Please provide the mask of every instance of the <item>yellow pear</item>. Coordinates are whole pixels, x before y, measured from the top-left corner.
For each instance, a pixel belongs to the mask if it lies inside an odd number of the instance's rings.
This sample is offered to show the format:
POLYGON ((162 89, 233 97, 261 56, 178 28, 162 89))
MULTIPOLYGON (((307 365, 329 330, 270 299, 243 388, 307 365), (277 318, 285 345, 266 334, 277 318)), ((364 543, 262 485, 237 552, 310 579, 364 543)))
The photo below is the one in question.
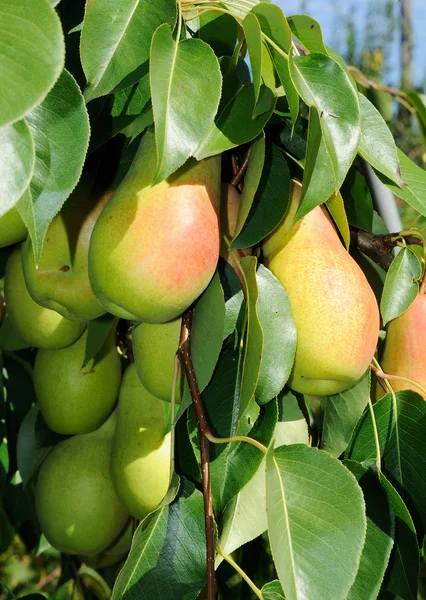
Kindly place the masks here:
POLYGON ((59 550, 68 554, 77 554, 92 555, 101 553, 112 544, 122 530, 128 518, 128 514, 116 495, 110 473, 111 444, 116 420, 114 413, 102 427, 92 433, 74 436, 59 443, 49 454, 42 465, 37 479, 35 496, 37 516, 42 530, 50 544, 59 550))
POLYGON ((105 309, 121 318, 162 324, 179 316, 206 288, 215 271, 219 253, 219 233, 218 216, 220 201, 220 155, 197 162, 190 158, 181 169, 161 183, 151 186, 156 169, 156 148, 154 134, 148 131, 144 136, 130 169, 99 218, 93 231, 89 254, 89 274, 92 288, 105 309))
POLYGON ((39 262, 36 266, 31 240, 29 237, 23 245, 22 253, 24 274, 28 289, 34 300, 45 307, 55 310, 68 319, 80 321, 87 321, 104 314, 105 310, 98 301, 90 286, 88 274, 88 260, 89 244, 93 228, 98 217, 110 196, 110 192, 100 196, 93 194, 87 181, 83 179, 61 209, 48 228, 39 262))
MULTIPOLYGON (((408 309, 399 316, 388 323, 384 350, 381 362, 381 366, 384 372, 389 374, 407 378, 419 383, 422 387, 426 388, 426 295, 422 290, 408 309)), ((410 389, 422 395, 426 400, 426 394, 421 392, 419 388, 409 383, 393 378, 390 383, 394 391, 410 389)), ((385 393, 380 384, 377 384, 376 397, 381 398, 385 393)))
POLYGON ((34 302, 27 289, 23 273, 20 247, 16 247, 9 256, 5 271, 4 288, 7 311, 12 324, 22 339, 32 346, 47 349, 55 349, 62 348, 71 344, 79 337, 85 328, 85 324, 70 321, 55 311, 45 308, 34 302))
POLYGON ((87 330, 76 342, 65 348, 54 350, 39 350, 36 357, 33 374, 35 391, 41 412, 47 424, 53 431, 63 434, 87 433, 96 429, 105 421, 113 408, 117 398, 121 377, 121 365, 115 344, 115 331, 111 332, 100 351, 85 367, 81 368, 84 360, 87 336, 87 330))
POLYGON ((169 485, 171 453, 171 433, 164 434, 167 421, 166 416, 165 403, 151 395, 143 386, 136 371, 136 367, 132 363, 125 372, 119 396, 117 425, 114 438, 111 459, 111 472, 117 494, 121 501, 132 516, 142 519, 156 508, 166 494, 169 485))
POLYGON ((362 271, 343 246, 333 225, 324 208, 320 205, 294 224, 294 219, 300 200, 301 185, 293 181, 289 208, 282 222, 266 240, 263 246, 265 264, 280 281, 288 294, 297 330, 297 345, 294 365, 288 384, 295 391, 312 395, 326 395, 338 393, 349 388, 359 380, 371 362, 377 343, 379 331, 379 313, 375 296, 362 271))
MULTIPOLYGON (((180 338, 181 317, 172 321, 162 324, 139 323, 132 331, 132 344, 136 369, 143 385, 153 396, 165 401, 171 401, 172 392, 175 370, 175 360, 180 338)), ((180 367, 175 393, 175 402, 180 403, 182 397, 185 378, 182 370, 180 367)))
POLYGON ((28 231, 15 205, 0 217, 0 247, 4 247, 24 240, 27 236, 28 231))

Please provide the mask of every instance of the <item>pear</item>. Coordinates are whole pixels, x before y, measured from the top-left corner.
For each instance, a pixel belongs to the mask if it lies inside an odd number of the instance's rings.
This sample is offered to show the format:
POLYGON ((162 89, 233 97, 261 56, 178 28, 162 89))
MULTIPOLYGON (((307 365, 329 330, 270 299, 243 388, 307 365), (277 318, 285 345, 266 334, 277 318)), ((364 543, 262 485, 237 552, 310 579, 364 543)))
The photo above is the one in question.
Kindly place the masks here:
POLYGON ((379 331, 379 312, 375 296, 362 271, 343 246, 324 208, 320 205, 294 224, 294 219, 300 200, 301 185, 293 181, 289 208, 283 220, 266 240, 263 246, 265 264, 280 281, 288 294, 297 331, 297 345, 294 365, 288 384, 293 390, 306 394, 319 396, 339 393, 349 388, 359 380, 369 365, 376 347, 379 331))
POLYGON ((92 235, 89 254, 89 275, 93 290, 106 310, 121 318, 152 323, 163 323, 179 316, 206 288, 215 271, 219 253, 219 235, 218 216, 220 201, 220 155, 197 162, 193 158, 166 180, 151 186, 156 169, 156 149, 154 133, 146 132, 130 169, 97 222, 92 235))
POLYGON ((0 217, 0 248, 25 240, 28 232, 26 227, 15 205, 0 217))
MULTIPOLYGON (((388 323, 383 355, 381 361, 382 370, 386 373, 407 378, 417 382, 422 386, 426 388, 426 295, 422 290, 407 310, 399 316, 388 323)), ((418 387, 403 381, 391 379, 390 383, 395 391, 410 389, 422 395, 426 400, 426 394, 421 392, 418 387)), ((381 398, 385 393, 381 386, 377 383, 376 394, 377 399, 381 398)))
POLYGON ((5 299, 7 304, 7 311, 12 324, 20 336, 28 345, 46 349, 55 349, 62 348, 71 344, 79 337, 85 328, 85 324, 70 321, 55 311, 45 308, 34 302, 27 289, 23 273, 20 247, 16 247, 9 256, 6 266, 4 284, 5 299))
POLYGON ((35 392, 41 412, 47 424, 53 431, 63 434, 78 434, 93 431, 103 423, 111 412, 117 399, 121 377, 121 365, 115 344, 115 331, 112 331, 97 355, 82 369, 86 346, 87 330, 77 341, 63 349, 53 350, 38 350, 33 372, 35 392))
POLYGON ((92 555, 101 553, 113 543, 122 530, 128 518, 128 514, 116 495, 110 473, 111 446, 116 418, 114 414, 97 430, 91 433, 74 436, 59 443, 49 454, 42 465, 36 483, 35 499, 37 516, 42 530, 50 544, 61 551, 70 554, 92 555))
POLYGON ((110 191, 100 197, 91 193, 87 180, 82 180, 52 222, 47 231, 39 263, 36 267, 31 238, 26 239, 22 250, 24 274, 28 289, 34 300, 45 307, 55 310, 68 319, 80 321, 88 321, 106 313, 96 298, 90 286, 88 274, 88 253, 90 238, 97 218, 111 195, 110 191))
POLYGON ((171 433, 164 434, 167 422, 166 416, 165 403, 151 395, 141 384, 134 363, 125 371, 119 397, 117 425, 114 438, 111 459, 111 472, 117 494, 121 501, 132 516, 141 519, 154 510, 165 496, 169 485, 171 453, 171 433))
MULTIPOLYGON (((175 360, 180 338, 181 318, 162 324, 139 323, 132 331, 132 343, 136 368, 137 372, 144 387, 154 396, 165 401, 171 401, 175 369, 175 360)), ((183 371, 180 367, 175 393, 175 400, 177 404, 181 402, 185 380, 183 371)))
POLYGON ((125 526, 123 530, 110 546, 101 553, 96 555, 80 555, 79 558, 89 566, 96 569, 101 569, 116 564, 124 559, 127 555, 131 546, 133 535, 133 520, 129 520, 129 523, 125 526))

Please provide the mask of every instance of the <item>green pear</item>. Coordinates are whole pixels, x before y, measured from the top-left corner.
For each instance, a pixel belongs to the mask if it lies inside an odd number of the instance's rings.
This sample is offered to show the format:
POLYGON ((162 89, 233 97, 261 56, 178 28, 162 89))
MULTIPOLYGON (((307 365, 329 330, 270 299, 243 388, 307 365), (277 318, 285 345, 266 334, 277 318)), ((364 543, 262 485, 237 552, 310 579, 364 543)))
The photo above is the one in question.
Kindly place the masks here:
POLYGON ((77 341, 63 349, 51 350, 38 350, 34 367, 34 388, 41 412, 47 424, 53 431, 63 434, 76 434, 94 431, 105 421, 113 408, 117 398, 121 377, 121 365, 115 344, 115 331, 111 332, 98 354, 82 369, 86 346, 87 330, 77 341))
POLYGON ((59 550, 68 554, 94 555, 102 552, 112 544, 122 530, 128 518, 128 514, 118 498, 110 474, 111 448, 116 419, 114 413, 99 429, 91 433, 74 436, 59 443, 49 454, 42 465, 36 483, 35 499, 37 516, 42 530, 50 544, 59 550))
POLYGON ((154 323, 162 323, 178 317, 206 288, 215 271, 219 253, 219 235, 218 216, 220 201, 220 155, 197 162, 190 158, 185 165, 166 180, 151 187, 157 164, 154 133, 148 132, 144 136, 130 170, 103 211, 94 228, 89 251, 89 274, 92 288, 105 309, 121 318, 154 323))
POLYGON ((85 324, 70 321, 55 311, 45 308, 34 302, 27 289, 23 273, 20 247, 16 247, 9 256, 6 266, 4 284, 5 299, 7 304, 7 311, 12 324, 22 339, 31 346, 47 349, 55 349, 62 348, 71 344, 79 337, 85 328, 85 324))
MULTIPOLYGON (((181 317, 172 321, 162 324, 139 323, 132 331, 132 343, 136 368, 137 372, 144 387, 154 396, 165 401, 171 401, 175 369, 175 360, 180 338, 181 317)), ((175 401, 180 404, 182 397, 185 378, 182 369, 180 367, 175 393, 175 401)))
POLYGON ((343 246, 333 225, 324 208, 320 205, 294 224, 294 219, 300 200, 301 185, 293 181, 290 205, 287 214, 276 229, 266 240, 263 246, 265 264, 280 281, 288 294, 297 331, 297 345, 294 365, 288 384, 293 390, 306 394, 319 396, 339 393, 349 388, 359 380, 371 362, 377 343, 379 331, 379 312, 375 296, 362 271, 343 246))
POLYGON ((124 375, 119 397, 117 422, 111 458, 111 471, 117 495, 132 516, 141 519, 156 508, 166 494, 169 485, 171 453, 171 433, 164 434, 167 421, 165 403, 151 395, 143 386, 138 376, 135 365, 131 364, 127 369, 124 375))
MULTIPOLYGON (((426 330, 426 295, 422 290, 409 308, 399 316, 388 323, 384 350, 381 362, 382 370, 386 373, 411 379, 426 388, 426 344, 425 340, 426 330)), ((390 383, 395 392, 409 389, 423 395, 426 400, 426 395, 417 387, 406 382, 392 379, 390 383)), ((377 399, 381 398, 385 393, 380 384, 377 384, 376 393, 377 399)))
POLYGON ((0 248, 25 240, 28 232, 26 227, 15 205, 0 217, 0 248))
POLYGON ((99 569, 114 565, 123 560, 127 555, 131 546, 133 535, 133 521, 131 518, 123 530, 110 546, 101 553, 96 555, 80 555, 79 558, 89 566, 96 569, 99 569))
POLYGON ((99 197, 91 193, 88 183, 83 179, 48 228, 39 262, 36 266, 31 240, 29 237, 23 245, 22 253, 24 274, 28 289, 34 300, 45 307, 55 310, 68 319, 80 321, 88 321, 105 313, 104 309, 98 301, 91 289, 88 274, 88 252, 90 239, 95 222, 112 193, 107 193, 99 197))

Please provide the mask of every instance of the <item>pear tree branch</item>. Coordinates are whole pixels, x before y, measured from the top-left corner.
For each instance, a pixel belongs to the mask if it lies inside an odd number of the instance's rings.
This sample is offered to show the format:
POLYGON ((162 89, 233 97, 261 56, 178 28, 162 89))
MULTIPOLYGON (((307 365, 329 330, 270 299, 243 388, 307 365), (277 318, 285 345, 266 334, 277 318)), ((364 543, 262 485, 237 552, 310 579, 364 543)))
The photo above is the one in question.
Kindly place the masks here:
MULTIPOLYGON (((395 247, 399 245, 400 237, 398 233, 393 233, 382 235, 374 235, 351 227, 351 243, 385 270, 388 270, 393 259, 391 252, 395 247)), ((405 243, 409 245, 423 245, 422 241, 413 230, 413 235, 404 235, 405 243)))

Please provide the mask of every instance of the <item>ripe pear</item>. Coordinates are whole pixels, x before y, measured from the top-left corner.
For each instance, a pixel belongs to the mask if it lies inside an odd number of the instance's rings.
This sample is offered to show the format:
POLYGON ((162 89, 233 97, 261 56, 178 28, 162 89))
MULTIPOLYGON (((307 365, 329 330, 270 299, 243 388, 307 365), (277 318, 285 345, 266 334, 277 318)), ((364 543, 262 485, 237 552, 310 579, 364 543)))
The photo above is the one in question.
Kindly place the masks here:
MULTIPOLYGON (((171 401, 175 369, 175 360, 180 338, 181 318, 162 324, 139 323, 132 331, 132 342, 135 364, 137 372, 143 385, 150 394, 164 401, 171 401)), ((175 393, 175 401, 180 404, 182 397, 185 378, 182 369, 180 368, 175 393)))
POLYGON ((105 310, 98 301, 90 286, 88 274, 88 252, 90 239, 94 225, 102 210, 111 195, 110 191, 100 197, 91 193, 88 181, 82 180, 48 228, 38 266, 36 266, 31 240, 27 238, 22 250, 24 274, 28 289, 34 300, 45 307, 55 310, 68 319, 80 321, 87 321, 104 314, 105 310))
POLYGON ((156 508, 166 494, 169 485, 171 453, 171 433, 164 434, 167 420, 166 416, 165 403, 151 395, 143 386, 138 376, 135 365, 131 364, 125 371, 119 397, 117 422, 111 458, 111 471, 116 491, 121 501, 132 516, 141 519, 156 508))
POLYGON ((32 346, 47 349, 55 349, 62 348, 71 344, 79 337, 85 328, 85 324, 70 321, 55 311, 45 308, 34 302, 27 289, 23 273, 20 247, 16 247, 9 256, 5 272, 4 289, 8 315, 14 327, 22 339, 32 346))
POLYGON ((294 365, 288 384, 293 390, 306 394, 319 396, 339 393, 349 388, 359 380, 369 365, 376 347, 379 331, 379 312, 374 294, 360 268, 344 248, 324 208, 320 205, 294 224, 294 219, 300 200, 301 185, 293 181, 289 208, 283 220, 266 240, 263 247, 265 264, 280 281, 288 294, 297 331, 297 345, 294 365))
POLYGON ((25 240, 28 232, 26 227, 15 205, 0 217, 0 248, 25 240))
POLYGON ((33 374, 35 391, 41 412, 47 424, 53 431, 63 434, 79 434, 94 431, 106 420, 116 402, 121 378, 121 365, 115 344, 115 331, 111 332, 98 354, 82 369, 86 346, 87 330, 77 341, 63 349, 53 350, 39 350, 36 357, 33 374))
MULTIPOLYGON (((407 310, 399 316, 388 323, 384 350, 381 362, 382 370, 386 373, 407 378, 417 382, 422 386, 426 388, 426 295, 422 290, 407 310)), ((406 382, 392 379, 390 383, 394 391, 410 389, 422 395, 426 400, 426 395, 417 387, 406 382)), ((377 399, 381 398, 385 393, 381 386, 377 383, 376 394, 377 399)))
POLYGON ((42 530, 51 545, 63 552, 70 554, 94 555, 102 552, 112 544, 122 530, 128 518, 128 514, 116 495, 110 473, 111 444, 117 417, 113 414, 98 430, 91 433, 71 437, 59 443, 49 454, 42 465, 37 479, 35 496, 37 516, 42 530))
POLYGON ((218 216, 220 201, 220 155, 197 162, 193 158, 166 180, 151 187, 157 164, 154 133, 147 132, 143 138, 131 168, 102 213, 93 231, 89 254, 89 274, 92 288, 105 309, 121 318, 152 323, 162 323, 178 317, 206 288, 215 271, 219 253, 219 235, 218 216))

